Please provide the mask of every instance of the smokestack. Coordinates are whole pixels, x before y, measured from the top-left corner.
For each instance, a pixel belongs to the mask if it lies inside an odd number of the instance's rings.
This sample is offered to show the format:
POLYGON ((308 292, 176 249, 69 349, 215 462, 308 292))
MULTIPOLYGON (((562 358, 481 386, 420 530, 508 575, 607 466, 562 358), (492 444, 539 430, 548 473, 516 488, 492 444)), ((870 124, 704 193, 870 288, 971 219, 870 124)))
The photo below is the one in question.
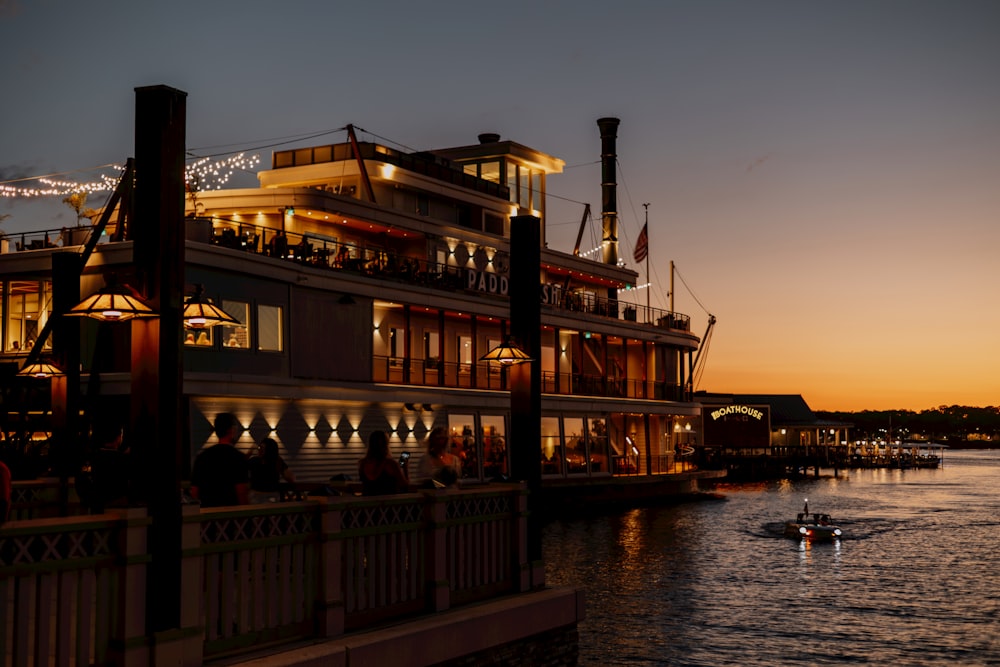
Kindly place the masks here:
POLYGON ((618 261, 617 202, 616 159, 616 149, 617 129, 621 120, 617 118, 606 117, 598 120, 602 145, 601 149, 602 167, 602 243, 603 261, 607 264, 616 265, 618 261))
MULTIPOLYGON (((616 149, 617 129, 620 122, 618 118, 605 117, 597 120, 601 133, 602 150, 602 250, 604 263, 617 266, 618 260, 617 201, 616 162, 616 149)), ((609 287, 607 295, 609 302, 617 302, 617 290, 609 287)))

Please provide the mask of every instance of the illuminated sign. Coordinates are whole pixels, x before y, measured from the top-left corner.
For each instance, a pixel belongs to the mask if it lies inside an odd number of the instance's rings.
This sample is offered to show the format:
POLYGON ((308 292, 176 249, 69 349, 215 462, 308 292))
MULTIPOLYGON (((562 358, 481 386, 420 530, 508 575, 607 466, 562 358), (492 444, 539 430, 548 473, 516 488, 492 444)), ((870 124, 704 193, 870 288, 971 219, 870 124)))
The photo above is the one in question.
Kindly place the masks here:
POLYGON ((731 415, 744 415, 758 420, 762 420, 764 416, 763 410, 745 405, 729 405, 710 412, 711 419, 716 420, 731 415))

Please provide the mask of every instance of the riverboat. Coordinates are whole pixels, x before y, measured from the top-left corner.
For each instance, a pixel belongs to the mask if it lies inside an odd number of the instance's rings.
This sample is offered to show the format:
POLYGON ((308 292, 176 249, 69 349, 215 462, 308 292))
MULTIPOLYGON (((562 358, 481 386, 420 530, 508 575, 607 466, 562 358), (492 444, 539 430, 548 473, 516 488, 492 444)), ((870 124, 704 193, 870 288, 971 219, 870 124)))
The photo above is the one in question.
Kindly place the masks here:
POLYGON ((803 512, 799 513, 794 521, 785 522, 784 535, 795 539, 802 539, 812 541, 831 541, 839 539, 843 536, 843 531, 839 526, 835 525, 828 514, 818 513, 809 513, 808 500, 806 499, 803 512))
MULTIPOLYGON (((393 451, 420 454, 429 431, 444 426, 461 461, 463 484, 508 477, 518 443, 508 443, 511 417, 510 369, 484 360, 486 353, 510 338, 511 228, 525 216, 539 220, 541 333, 536 362, 541 369, 541 477, 543 487, 674 478, 683 492, 697 489, 699 473, 676 454, 693 445, 700 404, 692 399, 691 376, 700 342, 687 315, 620 299, 636 284, 639 272, 619 261, 615 166, 618 119, 600 118, 602 167, 602 242, 599 255, 550 248, 545 235, 547 182, 563 170, 563 160, 494 134, 479 135, 479 144, 412 153, 358 139, 355 127, 345 127, 346 142, 274 151, 269 169, 258 172, 259 188, 188 191, 184 204, 182 277, 187 299, 210 300, 230 317, 222 326, 206 327, 186 321, 181 337, 184 470, 203 447, 213 444, 212 417, 220 411, 234 412, 243 428, 236 446, 247 449, 265 437, 274 438, 300 482, 354 476, 372 430, 387 431, 393 451)), ((12 233, 0 260, 3 360, 23 365, 26 341, 35 341, 53 314, 53 256, 63 249, 31 245, 30 234, 12 233)), ((129 328, 80 317, 79 402, 85 420, 99 414, 128 415, 130 388, 129 328)), ((131 215, 127 193, 96 214, 78 285, 82 297, 113 283, 130 283, 144 259, 133 253, 134 233, 148 221, 131 215)), ((40 390, 37 406, 6 406, 4 415, 32 438, 47 437, 51 413, 40 390)), ((30 357, 51 358, 52 336, 35 342, 30 357)), ((123 176, 120 189, 143 177, 123 176)), ((63 247, 79 242, 64 235, 63 247)))

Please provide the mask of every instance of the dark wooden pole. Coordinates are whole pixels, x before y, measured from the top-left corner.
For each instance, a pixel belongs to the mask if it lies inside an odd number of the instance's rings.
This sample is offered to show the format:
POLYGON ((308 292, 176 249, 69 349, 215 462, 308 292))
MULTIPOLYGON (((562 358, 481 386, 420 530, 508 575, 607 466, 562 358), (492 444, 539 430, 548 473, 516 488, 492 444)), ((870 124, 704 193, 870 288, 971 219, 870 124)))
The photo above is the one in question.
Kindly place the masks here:
POLYGON ((541 527, 538 502, 541 483, 541 367, 540 361, 541 341, 540 280, 540 220, 533 216, 517 216, 511 219, 511 267, 509 284, 510 296, 510 325, 512 337, 534 361, 511 366, 509 374, 509 383, 511 394, 511 470, 514 481, 525 481, 529 492, 528 505, 528 558, 536 571, 541 570, 541 527))
POLYGON ((151 518, 150 543, 151 560, 147 582, 147 630, 154 632, 180 627, 181 552, 180 547, 181 513, 180 498, 183 445, 182 372, 182 306, 184 279, 184 168, 186 93, 164 86, 136 87, 135 166, 136 170, 135 217, 130 230, 133 241, 133 256, 139 289, 159 314, 158 318, 132 320, 132 419, 130 436, 139 476, 137 487, 143 491, 151 518))

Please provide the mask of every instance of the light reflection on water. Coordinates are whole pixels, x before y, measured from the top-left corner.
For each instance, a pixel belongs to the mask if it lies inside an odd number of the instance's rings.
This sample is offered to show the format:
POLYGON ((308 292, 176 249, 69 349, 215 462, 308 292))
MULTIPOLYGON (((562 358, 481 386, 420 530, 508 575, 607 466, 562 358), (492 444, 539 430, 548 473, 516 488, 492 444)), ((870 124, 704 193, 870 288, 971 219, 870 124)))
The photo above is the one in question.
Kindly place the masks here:
POLYGON ((802 664, 985 665, 1000 663, 1000 451, 947 452, 945 465, 938 470, 852 471, 839 477, 720 487, 724 499, 600 514, 549 523, 544 530, 544 556, 550 585, 575 585, 586 589, 588 618, 580 625, 581 665, 767 665, 802 664), (834 543, 805 544, 782 536, 783 521, 799 512, 806 497, 812 510, 829 513, 845 530, 845 539, 834 543))

